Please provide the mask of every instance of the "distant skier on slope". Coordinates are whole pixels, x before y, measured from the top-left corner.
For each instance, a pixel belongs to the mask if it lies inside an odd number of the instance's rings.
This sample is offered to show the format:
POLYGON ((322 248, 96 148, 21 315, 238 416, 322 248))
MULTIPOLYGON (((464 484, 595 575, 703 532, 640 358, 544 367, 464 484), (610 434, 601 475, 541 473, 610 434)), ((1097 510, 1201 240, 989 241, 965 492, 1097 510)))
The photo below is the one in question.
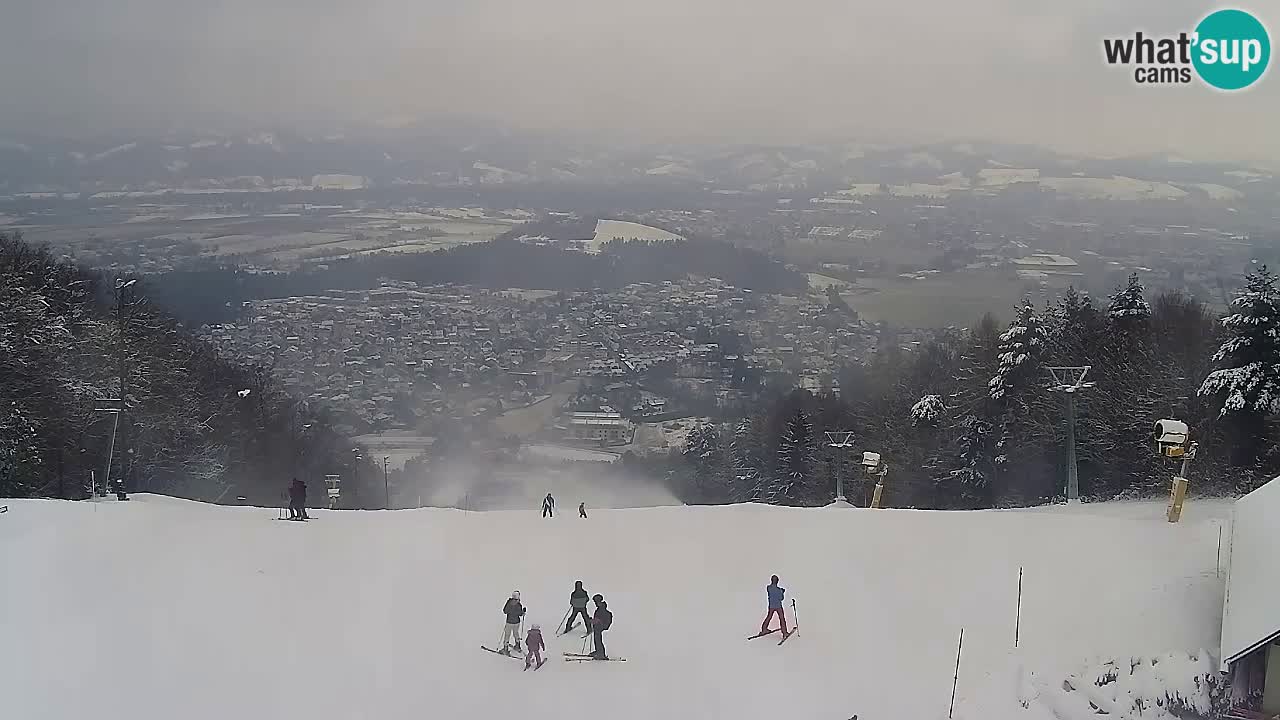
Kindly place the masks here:
POLYGON ((570 602, 571 612, 564 630, 565 633, 570 632, 573 628, 574 623, 579 614, 581 615, 588 634, 591 632, 591 619, 587 611, 588 594, 583 587, 583 581, 576 581, 575 587, 570 596, 570 602))
POLYGON ((554 508, 555 502, 551 493, 548 493, 544 499, 542 505, 542 517, 554 517, 554 508))
POLYGON ((516 652, 521 652, 521 640, 519 634, 519 628, 526 611, 520 600, 520 592, 515 589, 502 608, 505 616, 505 623, 502 638, 502 647, 501 654, 510 654, 510 642, 513 637, 516 652))
POLYGON ((779 579, 778 575, 772 575, 770 586, 767 586, 768 612, 761 627, 761 635, 770 633, 768 627, 775 613, 780 619, 781 631, 784 636, 788 635, 788 630, 783 603, 785 590, 779 586, 779 579))
POLYGON ((587 513, 585 509, 585 502, 580 502, 579 509, 578 507, 580 518, 588 518, 587 513))
POLYGON ((603 638, 603 632, 610 629, 613 617, 611 612, 607 608, 607 604, 601 595, 597 594, 595 598, 597 607, 590 626, 593 634, 595 647, 592 653, 593 658, 599 660, 607 660, 603 638))
POLYGON ((545 648, 545 644, 542 637, 540 625, 535 623, 528 632, 525 645, 527 652, 525 666, 524 670, 528 670, 536 659, 536 667, 541 667, 544 662, 541 653, 545 648))

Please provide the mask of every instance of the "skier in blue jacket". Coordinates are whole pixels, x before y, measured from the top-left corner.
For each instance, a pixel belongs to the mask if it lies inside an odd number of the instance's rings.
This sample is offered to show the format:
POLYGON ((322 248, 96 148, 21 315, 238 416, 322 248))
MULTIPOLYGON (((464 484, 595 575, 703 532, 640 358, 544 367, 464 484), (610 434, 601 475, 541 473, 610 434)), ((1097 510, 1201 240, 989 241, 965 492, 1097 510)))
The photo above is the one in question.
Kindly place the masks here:
POLYGON ((783 604, 785 590, 779 586, 779 579, 777 575, 772 575, 770 586, 767 586, 768 612, 761 627, 761 635, 769 632, 768 627, 773 617, 776 613, 780 621, 781 629, 784 636, 789 634, 783 604))

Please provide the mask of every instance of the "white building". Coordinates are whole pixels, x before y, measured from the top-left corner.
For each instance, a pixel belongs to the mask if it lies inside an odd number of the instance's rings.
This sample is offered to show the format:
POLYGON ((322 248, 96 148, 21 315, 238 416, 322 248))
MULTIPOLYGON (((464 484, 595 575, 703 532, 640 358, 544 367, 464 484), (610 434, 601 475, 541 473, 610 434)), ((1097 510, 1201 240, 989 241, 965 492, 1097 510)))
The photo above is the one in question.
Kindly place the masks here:
POLYGON ((573 438, 606 444, 624 444, 630 441, 633 429, 631 423, 615 412, 572 412, 569 421, 570 434, 573 438))
POLYGON ((1233 509, 1228 554, 1228 573, 1223 611, 1221 653, 1223 670, 1229 672, 1232 706, 1243 710, 1262 713, 1268 718, 1280 713, 1280 521, 1280 480, 1274 480, 1237 501, 1233 509))

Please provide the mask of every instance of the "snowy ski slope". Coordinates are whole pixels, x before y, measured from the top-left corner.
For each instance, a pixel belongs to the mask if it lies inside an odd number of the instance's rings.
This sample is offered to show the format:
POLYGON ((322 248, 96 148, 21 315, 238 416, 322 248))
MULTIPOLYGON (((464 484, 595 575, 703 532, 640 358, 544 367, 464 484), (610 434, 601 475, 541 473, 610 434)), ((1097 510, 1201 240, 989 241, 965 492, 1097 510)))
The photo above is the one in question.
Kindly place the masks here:
POLYGON ((911 720, 947 718, 959 631, 965 630, 954 716, 970 720, 1095 718, 1088 706, 1167 692, 1194 694, 1193 676, 1214 666, 1202 648, 1217 648, 1223 583, 1216 571, 1218 534, 1228 515, 1227 503, 1189 503, 1182 524, 1166 524, 1159 503, 960 513, 752 507, 618 509, 542 520, 536 511, 473 513, 459 511, 323 512, 310 523, 277 522, 275 509, 214 507, 150 495, 128 502, 11 501, 0 521, 0 691, 6 718, 127 720, 519 718, 523 720, 717 718, 911 720), (552 635, 576 578, 606 597, 616 618, 606 642, 626 663, 565 663, 559 654, 580 649, 579 639, 552 635), (552 663, 537 673, 522 673, 520 664, 479 650, 498 641, 503 600, 516 587, 547 637, 552 663), (770 638, 746 642, 765 614, 765 586, 774 571, 797 603, 801 633, 780 647, 770 638), (1113 657, 1127 670, 1120 683, 1068 692, 1062 681, 1097 673, 1113 657), (1013 650, 1018 570, 1024 566, 1020 649, 1013 650), (1130 658, 1163 660, 1132 671, 1130 658))

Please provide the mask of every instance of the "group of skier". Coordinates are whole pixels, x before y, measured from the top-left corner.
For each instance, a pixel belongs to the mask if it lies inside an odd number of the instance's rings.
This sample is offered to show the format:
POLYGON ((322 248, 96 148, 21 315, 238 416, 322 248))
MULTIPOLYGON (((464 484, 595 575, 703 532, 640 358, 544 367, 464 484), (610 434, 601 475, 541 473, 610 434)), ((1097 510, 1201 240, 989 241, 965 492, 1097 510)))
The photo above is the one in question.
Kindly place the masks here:
MULTIPOLYGON (((543 500, 542 505, 542 518, 554 517, 555 504, 555 500, 551 493, 548 493, 543 500)), ((578 510, 580 518, 588 518, 585 506, 585 502, 580 502, 578 510)))
MULTIPOLYGON (((580 616, 587 633, 583 638, 593 637, 593 651, 589 654, 566 653, 567 657, 575 659, 609 660, 602 634, 612 627, 613 616, 602 594, 589 595, 580 579, 569 596, 569 606, 563 630, 557 630, 557 636, 572 632, 580 616), (588 601, 595 604, 594 614, 588 614, 588 601)), ((527 611, 522 604, 519 591, 515 589, 502 607, 505 622, 499 654, 510 656, 513 644, 516 652, 525 652, 525 670, 541 668, 546 661, 542 655, 546 648, 539 623, 532 624, 521 645, 520 629, 527 611)), ((784 604, 785 592, 777 575, 772 575, 766 590, 768 610, 759 633, 748 638, 753 639, 778 632, 769 628, 774 616, 778 618, 782 639, 779 644, 786 641, 796 630, 788 627, 784 604)))
POLYGON ((293 520, 306 520, 310 519, 306 511, 306 498, 307 490, 305 482, 294 477, 288 487, 288 519, 293 520))
MULTIPOLYGON (((564 629, 555 634, 562 635, 573 630, 575 622, 580 614, 587 632, 594 638, 593 652, 588 655, 583 653, 582 657, 598 660, 608 660, 605 650, 603 635, 612 625, 612 615, 602 595, 596 594, 590 598, 581 581, 577 581, 570 595, 570 609, 564 629), (587 605, 589 599, 595 603, 595 615, 587 615, 587 605)), ((520 629, 527 611, 522 604, 519 591, 515 589, 502 607, 505 621, 499 654, 510 655, 513 645, 516 652, 525 652, 525 669, 540 668, 545 662, 542 653, 546 648, 539 623, 532 624, 521 645, 520 629)))

